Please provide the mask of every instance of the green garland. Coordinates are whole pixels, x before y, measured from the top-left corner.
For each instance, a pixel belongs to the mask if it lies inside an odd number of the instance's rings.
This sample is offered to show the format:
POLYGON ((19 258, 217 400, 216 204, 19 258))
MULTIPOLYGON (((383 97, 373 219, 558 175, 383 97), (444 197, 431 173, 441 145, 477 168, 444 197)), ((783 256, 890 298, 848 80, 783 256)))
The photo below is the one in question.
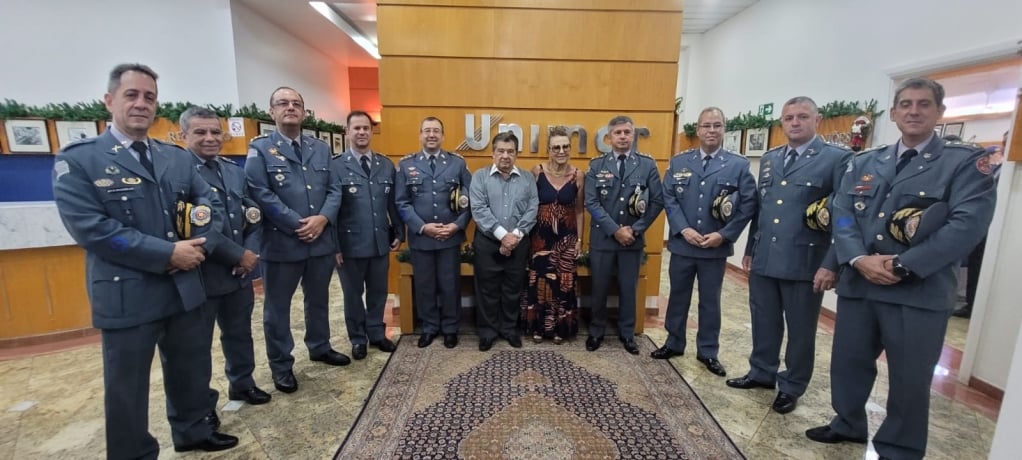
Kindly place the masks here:
MULTIPOLYGON (((878 109, 878 100, 872 99, 866 102, 852 101, 832 101, 818 108, 823 119, 833 118, 851 115, 870 115, 874 121, 886 111, 878 109)), ((725 131, 732 131, 748 129, 767 128, 781 124, 780 120, 754 114, 750 111, 745 113, 740 113, 727 121, 725 131)), ((693 123, 683 124, 683 130, 686 136, 691 137, 696 136, 697 124, 693 123)))
MULTIPOLYGON (((0 120, 22 118, 38 118, 55 120, 80 121, 109 120, 111 116, 103 101, 79 102, 74 104, 64 103, 51 103, 41 106, 29 106, 7 98, 0 105, 0 120)), ((223 118, 238 117, 249 118, 272 123, 271 116, 253 103, 235 110, 231 104, 218 105, 208 104, 204 106, 223 118)), ((331 133, 346 134, 347 127, 316 118, 314 111, 306 110, 306 115, 301 127, 331 133)), ((158 105, 156 116, 169 119, 176 123, 184 111, 193 106, 199 105, 188 102, 163 102, 158 105)))

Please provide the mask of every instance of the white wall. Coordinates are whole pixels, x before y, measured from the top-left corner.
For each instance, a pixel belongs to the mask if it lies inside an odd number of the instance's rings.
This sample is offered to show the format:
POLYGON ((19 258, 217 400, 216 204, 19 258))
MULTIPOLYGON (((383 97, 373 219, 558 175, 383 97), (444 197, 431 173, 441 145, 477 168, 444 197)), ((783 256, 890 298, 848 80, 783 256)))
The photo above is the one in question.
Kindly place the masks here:
POLYGON ((0 10, 0 43, 4 43, 4 70, 0 74, 0 98, 10 98, 33 106, 53 102, 75 102, 102 99, 109 71, 118 63, 139 62, 149 65, 159 74, 159 100, 237 105, 236 77, 228 0, 135 1, 129 0, 83 1, 36 0, 4 0, 0 10))
POLYGON ((333 60, 281 29, 240 2, 235 1, 230 3, 233 22, 238 91, 242 105, 253 103, 267 111, 270 93, 279 86, 290 86, 299 91, 305 100, 307 109, 315 111, 316 117, 344 125, 344 118, 350 110, 347 66, 333 60))
POLYGON ((971 140, 974 142, 990 142, 995 141, 1000 142, 1004 133, 1010 129, 1012 121, 1009 114, 1002 118, 966 121, 963 126, 963 133, 961 137, 966 140, 971 140))

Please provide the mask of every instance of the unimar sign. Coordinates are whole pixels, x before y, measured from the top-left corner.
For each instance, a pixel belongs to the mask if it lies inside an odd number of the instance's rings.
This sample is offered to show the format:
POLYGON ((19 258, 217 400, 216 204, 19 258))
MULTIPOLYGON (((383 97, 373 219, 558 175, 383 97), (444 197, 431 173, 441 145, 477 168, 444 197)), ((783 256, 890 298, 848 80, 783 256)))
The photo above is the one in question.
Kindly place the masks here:
MULTIPOLYGON (((539 153, 541 127, 539 124, 529 124, 529 135, 526 139, 522 126, 516 123, 501 123, 503 114, 481 114, 481 124, 476 128, 476 116, 472 114, 465 114, 465 122, 464 141, 457 146, 456 151, 483 151, 487 150, 494 133, 512 131, 520 141, 518 149, 520 153, 528 143, 530 153, 539 153)), ((587 153, 589 145, 589 138, 588 131, 583 125, 566 125, 570 136, 578 138, 577 154, 582 155, 587 153)), ((613 149, 605 140, 609 131, 607 126, 603 125, 596 130, 592 146, 601 154, 609 153, 613 149)), ((636 135, 633 149, 637 151, 639 139, 649 138, 650 132, 647 127, 634 126, 636 135)), ((547 125, 545 134, 556 125, 547 125)))

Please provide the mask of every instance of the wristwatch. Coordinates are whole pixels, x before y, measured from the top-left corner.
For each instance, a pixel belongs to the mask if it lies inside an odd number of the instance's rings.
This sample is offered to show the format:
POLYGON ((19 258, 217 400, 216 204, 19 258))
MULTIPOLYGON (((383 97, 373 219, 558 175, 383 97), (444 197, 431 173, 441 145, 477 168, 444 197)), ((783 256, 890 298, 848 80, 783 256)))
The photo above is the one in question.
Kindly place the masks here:
POLYGON ((892 264, 892 270, 895 275, 903 279, 907 278, 912 275, 911 271, 901 263, 899 256, 895 255, 891 260, 892 264))

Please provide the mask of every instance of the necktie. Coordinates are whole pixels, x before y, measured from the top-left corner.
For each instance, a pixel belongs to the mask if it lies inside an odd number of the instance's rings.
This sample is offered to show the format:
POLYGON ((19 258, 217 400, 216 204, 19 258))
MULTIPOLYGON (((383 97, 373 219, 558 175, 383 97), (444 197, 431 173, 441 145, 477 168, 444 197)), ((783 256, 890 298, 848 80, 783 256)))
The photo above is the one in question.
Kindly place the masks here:
POLYGON ((299 161, 303 161, 302 157, 302 153, 300 145, 298 141, 292 141, 292 146, 297 157, 299 161))
POLYGON ((793 149, 791 149, 786 156, 784 166, 786 170, 790 164, 791 165, 795 160, 797 160, 798 155, 797 150, 793 149))
POLYGON ((155 178, 154 167, 152 162, 148 156, 147 152, 148 148, 146 143, 141 141, 136 141, 131 144, 131 148, 137 152, 139 156, 139 161, 142 166, 148 171, 153 178, 155 178))
POLYGON ((430 155, 430 160, 429 158, 431 172, 435 172, 436 160, 435 155, 430 155))
POLYGON ((713 157, 709 155, 705 155, 703 158, 703 169, 704 171, 707 169, 708 165, 712 158, 713 157))
POLYGON ((370 176, 370 170, 369 161, 367 156, 362 156, 361 159, 361 166, 363 170, 367 176, 370 176))
POLYGON ((625 161, 627 157, 627 155, 626 154, 622 154, 618 156, 618 169, 619 175, 618 173, 619 178, 623 178, 625 174, 625 161))
POLYGON ((917 150, 913 149, 909 149, 902 153, 900 158, 896 166, 896 174, 901 172, 902 169, 910 162, 912 158, 918 154, 917 150))
POLYGON ((217 177, 221 180, 221 184, 223 179, 222 174, 219 163, 215 160, 208 160, 204 163, 209 169, 216 173, 217 177))

